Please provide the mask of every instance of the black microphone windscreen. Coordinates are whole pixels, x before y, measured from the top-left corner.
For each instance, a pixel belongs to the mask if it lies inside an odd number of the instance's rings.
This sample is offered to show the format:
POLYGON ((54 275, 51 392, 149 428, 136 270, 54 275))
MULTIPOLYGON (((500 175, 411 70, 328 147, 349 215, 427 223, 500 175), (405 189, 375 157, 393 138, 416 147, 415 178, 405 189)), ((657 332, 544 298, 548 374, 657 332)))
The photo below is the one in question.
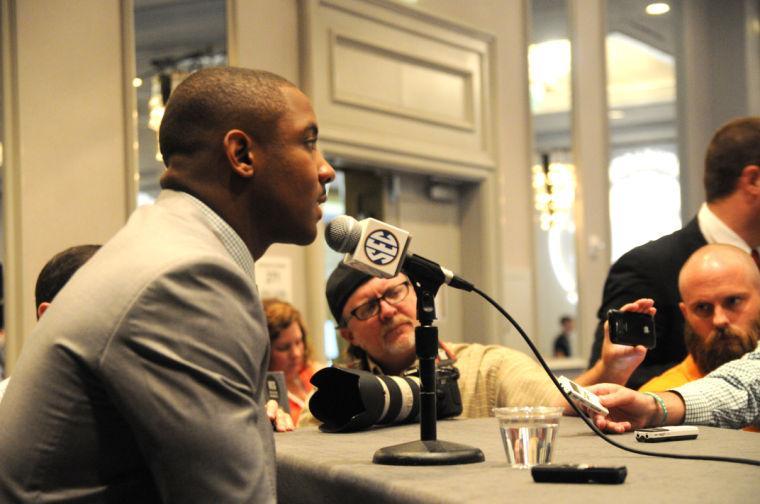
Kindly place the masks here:
POLYGON ((361 229, 356 220, 349 216, 343 215, 337 217, 328 224, 325 231, 325 239, 329 247, 334 250, 341 253, 350 253, 354 251, 358 243, 361 236, 361 229))

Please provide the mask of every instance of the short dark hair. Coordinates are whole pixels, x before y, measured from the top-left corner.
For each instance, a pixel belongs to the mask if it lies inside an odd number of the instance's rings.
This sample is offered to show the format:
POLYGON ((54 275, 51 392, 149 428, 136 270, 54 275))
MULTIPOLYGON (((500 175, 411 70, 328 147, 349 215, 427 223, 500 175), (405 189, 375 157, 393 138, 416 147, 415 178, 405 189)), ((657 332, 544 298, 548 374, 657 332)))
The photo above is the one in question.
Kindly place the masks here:
POLYGON ((172 93, 168 101, 159 130, 159 143, 165 166, 169 166, 171 158, 178 154, 190 156, 210 145, 221 144, 225 133, 231 129, 238 128, 253 136, 257 141, 267 144, 272 140, 279 119, 285 111, 286 104, 281 87, 296 87, 283 77, 266 71, 231 67, 213 67, 199 70, 186 78, 172 93))
POLYGON ((37 309, 44 302, 52 302, 55 297, 58 293, 66 284, 78 269, 83 265, 100 249, 101 245, 81 245, 68 248, 54 256, 43 267, 38 276, 35 287, 35 299, 37 309))
POLYGON ((712 139, 706 153, 705 164, 704 183, 707 201, 712 202, 727 196, 734 192, 738 181, 744 168, 750 165, 760 165, 760 117, 755 116, 737 118, 727 123, 717 130, 712 139))

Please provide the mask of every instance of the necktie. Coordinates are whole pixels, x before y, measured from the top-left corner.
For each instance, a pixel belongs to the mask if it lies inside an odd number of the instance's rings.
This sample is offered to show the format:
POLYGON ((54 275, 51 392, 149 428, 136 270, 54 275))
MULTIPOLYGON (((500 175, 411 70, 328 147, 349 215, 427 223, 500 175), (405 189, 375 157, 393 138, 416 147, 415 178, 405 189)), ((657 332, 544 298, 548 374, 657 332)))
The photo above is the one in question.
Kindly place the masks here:
POLYGON ((751 251, 751 255, 759 269, 760 269, 760 255, 756 249, 754 249, 751 251))

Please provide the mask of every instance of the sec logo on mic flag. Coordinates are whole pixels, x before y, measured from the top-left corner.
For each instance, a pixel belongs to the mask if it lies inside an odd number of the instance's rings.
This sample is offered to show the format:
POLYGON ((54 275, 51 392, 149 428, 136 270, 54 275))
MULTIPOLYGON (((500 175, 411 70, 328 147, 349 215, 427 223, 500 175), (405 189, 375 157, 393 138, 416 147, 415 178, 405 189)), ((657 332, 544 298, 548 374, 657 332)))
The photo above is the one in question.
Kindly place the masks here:
POLYGON ((365 241, 364 246, 364 250, 367 257, 374 263, 383 266, 392 262, 396 257, 399 251, 398 241, 392 233, 387 230, 380 229, 370 234, 365 241))

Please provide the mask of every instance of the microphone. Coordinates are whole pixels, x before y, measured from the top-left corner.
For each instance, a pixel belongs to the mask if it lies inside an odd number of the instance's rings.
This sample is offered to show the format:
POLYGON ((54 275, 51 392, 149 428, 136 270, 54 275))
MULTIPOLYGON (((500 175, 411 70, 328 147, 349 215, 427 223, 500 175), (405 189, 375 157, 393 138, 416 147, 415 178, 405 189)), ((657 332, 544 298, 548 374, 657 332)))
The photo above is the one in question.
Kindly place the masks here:
POLYGON ((326 228, 325 237, 328 246, 334 250, 346 254, 343 261, 346 265, 375 277, 392 278, 399 273, 406 250, 411 238, 410 234, 406 231, 370 217, 359 222, 351 216, 341 215, 330 222, 326 228))
POLYGON ((437 263, 410 252, 408 246, 412 238, 409 232, 370 217, 359 222, 351 216, 343 215, 337 217, 327 225, 325 233, 326 242, 331 249, 344 254, 343 264, 373 276, 384 278, 392 278, 402 271, 412 276, 423 275, 436 277, 451 287, 467 291, 473 291, 473 285, 437 263))

